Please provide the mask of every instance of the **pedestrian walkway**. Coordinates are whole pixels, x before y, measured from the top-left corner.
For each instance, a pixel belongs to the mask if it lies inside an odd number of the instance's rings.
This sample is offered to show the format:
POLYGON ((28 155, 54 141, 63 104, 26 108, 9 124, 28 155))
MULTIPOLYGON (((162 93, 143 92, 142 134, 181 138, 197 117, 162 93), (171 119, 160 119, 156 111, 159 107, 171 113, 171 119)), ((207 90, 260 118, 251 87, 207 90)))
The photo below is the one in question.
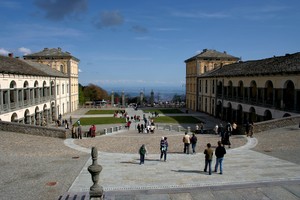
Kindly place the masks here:
MULTIPOLYGON (((223 188, 237 187, 243 185, 253 186, 253 191, 264 184, 272 183, 275 188, 270 189, 265 194, 276 195, 281 195, 282 198, 268 198, 271 199, 299 199, 300 183, 300 165, 283 160, 251 150, 258 142, 255 138, 248 138, 247 144, 238 148, 232 149, 227 149, 227 153, 224 160, 223 175, 216 173, 209 175, 203 171, 204 167, 204 156, 203 152, 192 155, 178 154, 168 154, 167 162, 159 161, 159 154, 154 154, 146 155, 145 165, 139 165, 139 154, 129 154, 98 152, 98 163, 104 168, 100 174, 100 179, 99 183, 103 188, 106 195, 106 199, 115 199, 116 196, 119 199, 201 199, 198 193, 196 191, 204 190, 200 188, 210 188, 214 187, 223 188), (289 186, 288 192, 284 189, 275 185, 284 183, 288 186, 292 182, 296 183, 292 186, 289 186), (176 190, 180 192, 174 194, 170 194, 170 190, 176 190), (181 191, 189 191, 187 194, 181 191)), ((70 193, 87 192, 92 184, 91 176, 87 170, 88 166, 92 164, 92 160, 90 158, 72 185, 69 190, 70 193)), ((64 144, 69 147, 83 152, 90 153, 90 149, 85 148, 78 146, 73 143, 73 139, 67 139, 64 144)), ((261 194, 257 192, 253 199, 262 199, 261 194)), ((202 199, 219 199, 221 198, 208 198, 207 193, 200 193, 206 197, 202 199)), ((227 195, 228 199, 232 199, 236 194, 227 195)))
MULTIPOLYGON (((102 164, 103 169, 100 175, 100 181, 105 191, 136 190, 147 189, 188 188, 195 187, 214 186, 238 184, 269 182, 295 180, 300 180, 300 169, 299 165, 285 161, 250 150, 257 142, 255 138, 251 138, 246 145, 239 148, 228 150, 224 162, 224 175, 214 173, 210 176, 203 172, 204 166, 204 155, 201 153, 195 155, 175 154, 169 154, 167 162, 160 162, 158 154, 151 154, 147 156, 144 165, 139 165, 139 158, 138 154, 123 154, 99 152, 99 164, 102 164)), ((87 167, 93 162, 89 160, 69 190, 69 192, 88 191, 92 183, 87 167)), ((84 149, 73 144, 72 139, 68 139, 65 143, 67 146, 86 152, 90 152, 90 149, 84 149)))

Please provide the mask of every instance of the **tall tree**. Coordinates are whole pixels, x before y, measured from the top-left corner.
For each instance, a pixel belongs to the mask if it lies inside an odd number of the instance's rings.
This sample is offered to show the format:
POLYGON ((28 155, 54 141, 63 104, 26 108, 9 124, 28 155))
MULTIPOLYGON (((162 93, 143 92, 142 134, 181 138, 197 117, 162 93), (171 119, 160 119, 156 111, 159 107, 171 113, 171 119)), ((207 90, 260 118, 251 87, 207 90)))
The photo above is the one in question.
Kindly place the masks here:
POLYGON ((83 88, 83 92, 86 100, 93 101, 106 100, 108 100, 109 97, 107 91, 98 86, 93 84, 89 84, 89 85, 83 88))

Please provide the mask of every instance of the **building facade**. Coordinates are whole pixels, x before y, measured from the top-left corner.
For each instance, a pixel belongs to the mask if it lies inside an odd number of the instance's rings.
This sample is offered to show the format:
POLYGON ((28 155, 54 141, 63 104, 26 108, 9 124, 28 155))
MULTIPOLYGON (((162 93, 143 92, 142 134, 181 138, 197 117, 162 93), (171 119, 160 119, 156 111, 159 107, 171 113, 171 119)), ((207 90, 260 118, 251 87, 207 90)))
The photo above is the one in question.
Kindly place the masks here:
POLYGON ((197 110, 205 112, 223 120, 231 122, 235 121, 239 124, 243 124, 247 121, 256 122, 300 114, 300 53, 294 54, 288 54, 260 60, 248 61, 235 63, 222 66, 198 76, 197 83, 198 92, 196 98, 199 106, 197 110))
MULTIPOLYGON (((65 65, 60 66, 60 70, 50 67, 34 59, 24 59, 13 58, 12 54, 9 57, 0 55, 0 120, 36 125, 42 125, 51 123, 58 118, 60 114, 64 114, 77 109, 78 99, 78 86, 75 90, 74 85, 78 84, 78 59, 73 58, 65 65)), ((55 57, 50 57, 54 63, 61 63, 61 59, 55 62, 55 57)))
POLYGON ((24 60, 28 60, 46 65, 54 69, 59 71, 69 77, 69 84, 67 88, 69 92, 69 98, 68 105, 66 105, 67 112, 71 112, 74 111, 78 109, 79 100, 78 83, 79 63, 79 59, 73 56, 68 52, 63 52, 61 48, 45 48, 42 51, 24 56, 24 60))
POLYGON ((237 62, 240 59, 238 58, 230 55, 225 52, 219 52, 215 50, 211 50, 205 49, 202 52, 186 60, 185 59, 186 67, 186 105, 187 109, 190 109, 195 111, 200 109, 199 106, 197 98, 198 94, 198 88, 197 77, 209 71, 211 71, 225 65, 237 62))

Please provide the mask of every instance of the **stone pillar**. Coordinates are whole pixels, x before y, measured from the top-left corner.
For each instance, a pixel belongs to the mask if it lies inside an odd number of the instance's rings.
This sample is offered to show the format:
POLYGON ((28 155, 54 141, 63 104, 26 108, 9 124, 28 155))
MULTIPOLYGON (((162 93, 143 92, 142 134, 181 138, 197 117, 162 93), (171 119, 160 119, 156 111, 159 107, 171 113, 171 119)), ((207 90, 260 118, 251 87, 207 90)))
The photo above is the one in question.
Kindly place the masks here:
POLYGON ((102 170, 102 166, 97 163, 98 156, 98 152, 96 147, 92 147, 91 153, 92 159, 92 166, 91 164, 88 168, 88 170, 91 175, 91 179, 92 177, 93 184, 90 188, 89 195, 90 193, 90 199, 97 200, 103 200, 103 187, 98 184, 99 179, 99 175, 102 170))
POLYGON ((122 93, 122 106, 125 107, 125 95, 123 90, 122 93))
POLYGON ((111 94, 111 107, 115 106, 114 105, 114 91, 112 91, 111 94))
POLYGON ((154 93, 152 89, 150 96, 150 103, 153 108, 154 105, 154 93))
POLYGON ((144 97, 144 94, 142 90, 140 93, 140 105, 142 105, 144 97))
POLYGON ((0 114, 1 112, 2 110, 3 112, 3 92, 4 91, 0 90, 0 114))

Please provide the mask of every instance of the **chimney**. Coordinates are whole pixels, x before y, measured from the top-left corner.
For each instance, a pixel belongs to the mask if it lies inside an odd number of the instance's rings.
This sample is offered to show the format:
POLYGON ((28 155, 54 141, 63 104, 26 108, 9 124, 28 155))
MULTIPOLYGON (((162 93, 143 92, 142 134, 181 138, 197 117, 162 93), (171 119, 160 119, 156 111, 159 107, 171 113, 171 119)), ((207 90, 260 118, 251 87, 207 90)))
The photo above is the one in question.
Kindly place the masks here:
POLYGON ((8 56, 11 58, 13 58, 13 53, 8 53, 8 56))
POLYGON ((203 52, 206 52, 207 50, 208 49, 203 49, 203 52))

